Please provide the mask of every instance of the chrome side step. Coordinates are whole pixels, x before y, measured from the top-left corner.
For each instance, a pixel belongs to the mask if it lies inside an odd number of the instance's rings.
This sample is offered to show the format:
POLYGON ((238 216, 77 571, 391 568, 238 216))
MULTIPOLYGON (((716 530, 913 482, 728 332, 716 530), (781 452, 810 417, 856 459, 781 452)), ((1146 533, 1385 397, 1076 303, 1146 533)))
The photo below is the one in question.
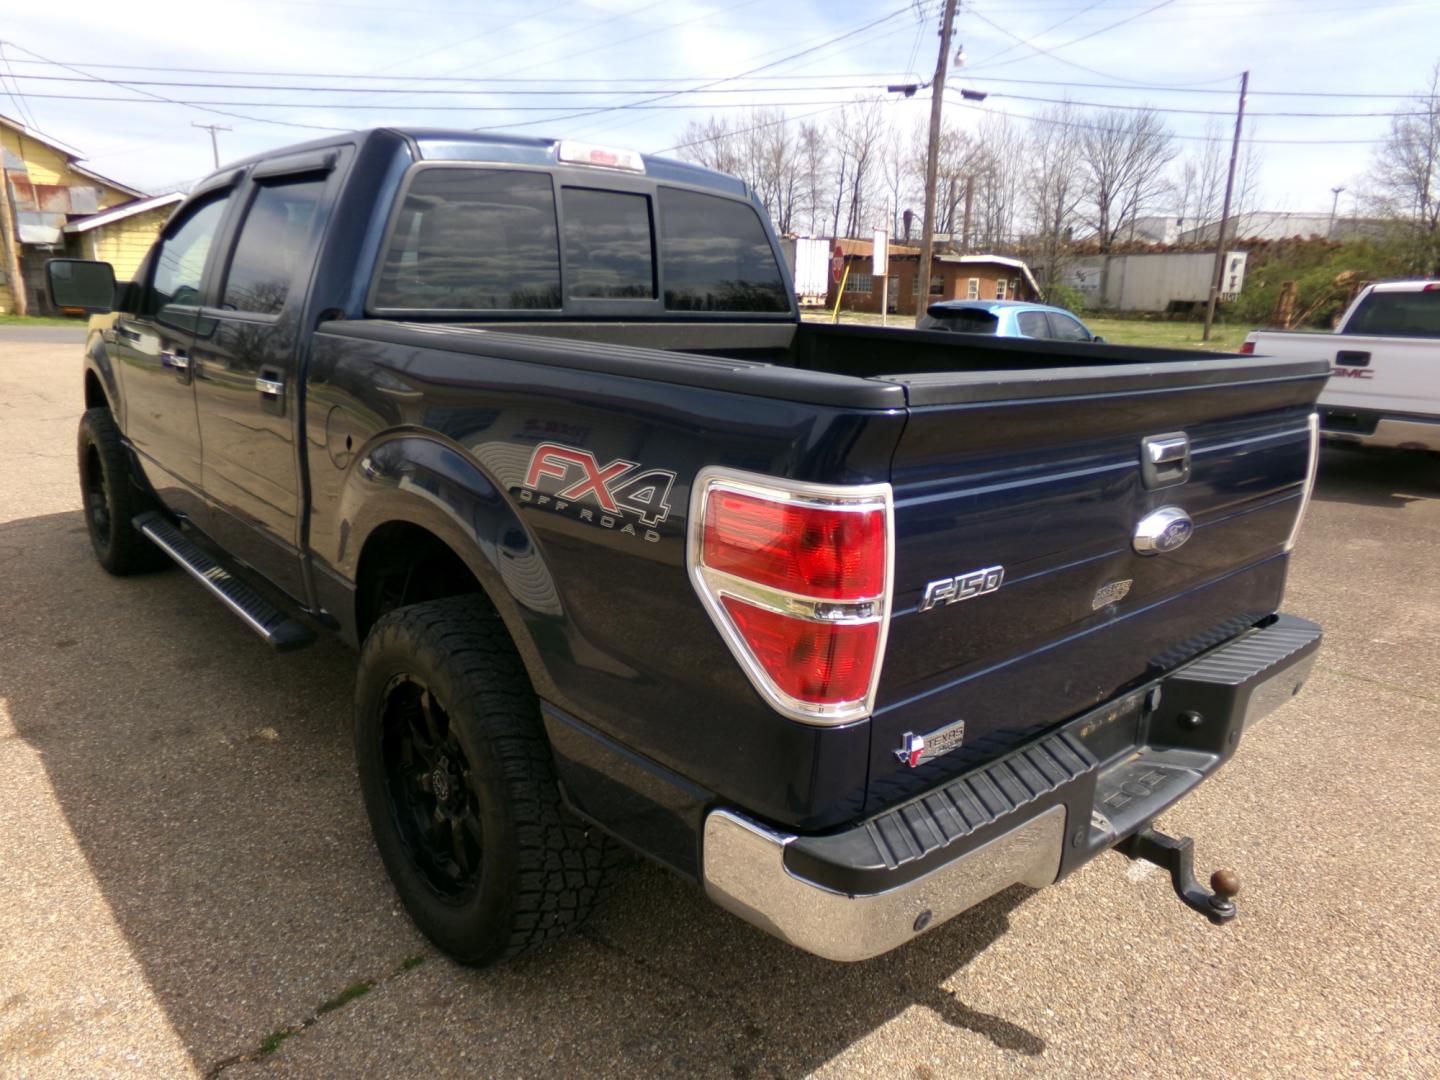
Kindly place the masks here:
POLYGON ((311 629, 287 615, 220 564, 160 513, 152 511, 133 518, 133 525, 170 557, 278 652, 292 651, 313 644, 317 637, 311 629))

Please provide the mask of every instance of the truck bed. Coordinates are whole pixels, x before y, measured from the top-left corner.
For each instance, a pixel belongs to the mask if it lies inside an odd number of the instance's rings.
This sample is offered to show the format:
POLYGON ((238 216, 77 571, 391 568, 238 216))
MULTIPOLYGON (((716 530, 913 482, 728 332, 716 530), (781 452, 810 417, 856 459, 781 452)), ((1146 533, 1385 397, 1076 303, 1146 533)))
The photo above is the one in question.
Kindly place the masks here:
MULTIPOLYGON (((601 462, 622 459, 675 470, 674 509, 654 544, 629 544, 532 503, 521 512, 538 554, 555 573, 523 616, 537 639, 571 638, 544 656, 555 706, 705 790, 723 785, 760 818, 814 829, 882 808, 1076 715, 1274 614, 1283 593, 1287 546, 1302 506, 1311 447, 1309 416, 1328 369, 1324 363, 1201 356, 1186 351, 962 338, 955 334, 812 325, 586 324, 449 325, 357 320, 321 324, 312 361, 312 394, 343 408, 347 385, 376 383, 373 421, 354 421, 362 446, 370 430, 436 430, 485 468, 501 491, 518 498, 531 448, 548 437, 588 449, 601 462), (718 465, 821 484, 890 482, 894 489, 896 554, 889 643, 872 721, 822 734, 778 717, 757 699, 700 610, 683 563, 687 487, 700 465, 718 465), (1195 538, 1175 554, 1146 559, 1131 549, 1136 522, 1162 506, 1180 506, 1195 520, 1195 538), (1185 482, 1150 489, 1141 475, 1141 439, 1178 432, 1188 436, 1190 471, 1185 482), (921 599, 932 582, 1001 564, 1005 586, 991 595, 922 612, 921 599), (906 731, 931 731, 958 719, 966 721, 965 749, 910 770, 894 754, 906 731), (737 782, 735 754, 751 763, 737 782)), ((318 558, 350 573, 336 553, 346 527, 330 511, 345 502, 335 471, 312 456, 313 544, 318 558)), ((443 479, 401 481, 448 499, 443 479)))

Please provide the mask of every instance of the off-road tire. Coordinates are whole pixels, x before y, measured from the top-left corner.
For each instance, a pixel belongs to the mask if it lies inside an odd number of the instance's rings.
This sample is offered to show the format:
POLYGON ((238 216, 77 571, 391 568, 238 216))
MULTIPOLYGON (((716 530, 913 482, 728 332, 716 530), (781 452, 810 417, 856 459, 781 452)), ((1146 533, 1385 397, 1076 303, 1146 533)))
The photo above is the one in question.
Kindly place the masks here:
POLYGON ((113 575, 122 576, 158 570, 171 564, 169 558, 132 525, 133 518, 143 512, 158 509, 155 500, 136 483, 128 453, 109 409, 105 407, 87 409, 80 419, 77 438, 78 464, 87 530, 97 558, 103 568, 113 575))
POLYGON ((355 735, 360 787, 380 855, 403 904, 421 931, 452 958, 476 966, 503 960, 554 939, 580 923, 603 896, 621 859, 619 847, 572 816, 561 803, 551 750, 543 730, 537 698, 502 621, 485 598, 471 594, 398 608, 376 622, 362 647, 357 685, 355 735), (434 820, 456 811, 456 797, 474 809, 482 839, 478 870, 467 870, 458 847, 449 869, 474 885, 440 881, 436 861, 447 858, 431 838, 417 836, 425 819, 414 804, 425 797, 407 787, 411 775, 432 776, 417 742, 396 750, 396 732, 425 728, 418 706, 397 700, 423 686, 444 719, 445 739, 424 739, 426 746, 448 746, 450 780, 425 780, 432 798, 443 787, 450 801, 436 806, 434 820))

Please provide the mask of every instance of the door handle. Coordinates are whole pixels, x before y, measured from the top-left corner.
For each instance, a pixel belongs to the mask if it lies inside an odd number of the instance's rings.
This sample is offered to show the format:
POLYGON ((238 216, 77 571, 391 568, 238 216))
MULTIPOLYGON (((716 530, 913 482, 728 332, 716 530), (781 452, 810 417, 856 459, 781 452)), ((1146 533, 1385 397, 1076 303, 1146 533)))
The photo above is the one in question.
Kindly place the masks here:
POLYGON ((160 354, 162 365, 170 367, 179 373, 187 372, 190 368, 190 360, 187 353, 182 350, 162 350, 160 354))
POLYGON ((284 381, 280 380, 257 376, 255 380, 255 389, 264 396, 277 397, 283 394, 285 385, 284 381))

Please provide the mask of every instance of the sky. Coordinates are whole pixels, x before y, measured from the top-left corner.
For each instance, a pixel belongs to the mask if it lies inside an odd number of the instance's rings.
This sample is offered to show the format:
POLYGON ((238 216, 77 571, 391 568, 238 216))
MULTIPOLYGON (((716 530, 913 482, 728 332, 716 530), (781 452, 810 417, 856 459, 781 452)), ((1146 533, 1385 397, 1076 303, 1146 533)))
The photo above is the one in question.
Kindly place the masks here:
MULTIPOLYGON (((217 124, 221 162, 340 130, 391 124, 499 129, 657 151, 675 147, 688 120, 741 113, 750 105, 782 106, 790 116, 824 120, 845 100, 899 83, 929 81, 937 58, 940 0, 409 0, 232 0, 227 4, 129 0, 123 5, 75 0, 56 5, 0 1, 0 111, 79 150, 89 168, 145 191, 173 190, 212 171, 211 134, 195 124, 217 124)), ((1329 211, 1334 186, 1345 185, 1339 213, 1350 213, 1375 145, 1390 127, 1386 115, 1278 116, 1281 112, 1384 114, 1406 107, 1406 96, 1425 86, 1440 54, 1440 0, 976 0, 961 3, 954 37, 965 63, 952 71, 951 85, 988 94, 979 105, 946 101, 946 121, 973 130, 988 111, 1026 117, 1047 107, 1039 98, 1173 109, 1165 118, 1187 150, 1211 123, 1232 127, 1241 70, 1252 72, 1245 135, 1264 143, 1259 206, 1270 210, 1329 211)), ((923 91, 911 100, 894 94, 894 119, 909 131, 929 114, 923 91)))

